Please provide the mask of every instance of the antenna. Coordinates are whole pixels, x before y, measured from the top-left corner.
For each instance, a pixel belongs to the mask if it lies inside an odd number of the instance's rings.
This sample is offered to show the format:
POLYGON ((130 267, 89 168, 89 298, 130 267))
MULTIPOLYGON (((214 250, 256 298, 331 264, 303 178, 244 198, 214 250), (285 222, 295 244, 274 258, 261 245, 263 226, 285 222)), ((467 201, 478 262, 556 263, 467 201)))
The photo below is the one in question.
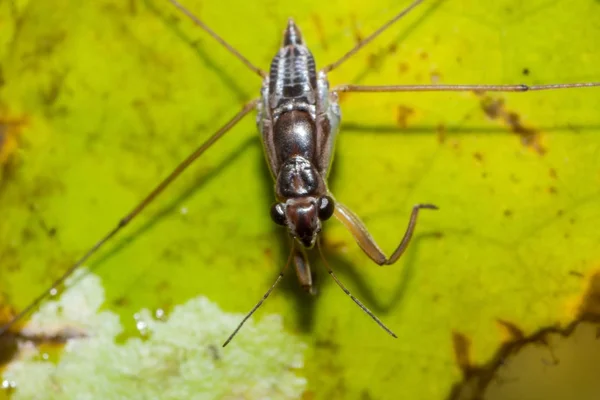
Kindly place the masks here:
POLYGON ((397 338, 396 334, 391 331, 381 320, 377 317, 364 305, 355 297, 349 291, 341 282, 336 276, 331 268, 325 258, 322 250, 320 237, 317 242, 317 246, 321 257, 328 272, 340 288, 368 315, 383 329, 394 338, 397 338))
POLYGON ((296 241, 292 240, 292 244, 289 256, 287 261, 284 267, 278 276, 275 281, 269 289, 263 296, 261 299, 242 320, 236 328, 222 345, 223 348, 228 345, 244 324, 252 315, 262 304, 267 298, 274 289, 279 282, 283 276, 289 265, 293 257, 294 251, 295 242, 296 241))

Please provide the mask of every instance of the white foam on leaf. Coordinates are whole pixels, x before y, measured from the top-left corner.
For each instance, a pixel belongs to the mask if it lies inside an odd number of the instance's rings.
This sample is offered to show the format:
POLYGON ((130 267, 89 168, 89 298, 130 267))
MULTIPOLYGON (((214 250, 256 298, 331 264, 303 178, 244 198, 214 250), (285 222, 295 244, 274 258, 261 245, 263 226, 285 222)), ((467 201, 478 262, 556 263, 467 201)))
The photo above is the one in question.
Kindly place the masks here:
POLYGON ((43 360, 35 350, 22 352, 19 358, 10 364, 3 375, 2 380, 16 383, 12 399, 66 400, 71 399, 145 399, 149 398, 172 399, 300 399, 307 382, 300 374, 306 346, 295 336, 285 332, 279 316, 267 316, 257 323, 252 319, 247 322, 242 331, 224 350, 221 346, 223 341, 236 327, 244 315, 226 313, 206 297, 198 297, 174 308, 170 316, 157 320, 152 312, 145 309, 136 314, 136 323, 144 325, 145 337, 131 339, 124 343, 116 343, 116 337, 123 330, 117 315, 107 311, 99 311, 104 299, 104 292, 99 277, 81 270, 58 300, 46 302, 34 316, 24 330, 29 334, 57 334, 67 329, 80 330, 85 334, 69 340, 58 364, 43 360))

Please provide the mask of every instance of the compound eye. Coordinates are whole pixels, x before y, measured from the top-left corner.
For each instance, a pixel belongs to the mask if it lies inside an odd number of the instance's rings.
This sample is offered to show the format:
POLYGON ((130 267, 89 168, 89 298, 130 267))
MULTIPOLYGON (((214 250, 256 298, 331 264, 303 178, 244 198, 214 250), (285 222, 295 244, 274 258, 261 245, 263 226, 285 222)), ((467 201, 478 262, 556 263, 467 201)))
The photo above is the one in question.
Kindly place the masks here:
POLYGON ((271 218, 276 224, 284 226, 286 221, 284 206, 282 203, 276 203, 271 206, 270 214, 271 218))
POLYGON ((319 199, 318 204, 318 215, 320 220, 326 220, 330 218, 333 214, 334 210, 334 202, 332 198, 328 196, 324 196, 319 199))

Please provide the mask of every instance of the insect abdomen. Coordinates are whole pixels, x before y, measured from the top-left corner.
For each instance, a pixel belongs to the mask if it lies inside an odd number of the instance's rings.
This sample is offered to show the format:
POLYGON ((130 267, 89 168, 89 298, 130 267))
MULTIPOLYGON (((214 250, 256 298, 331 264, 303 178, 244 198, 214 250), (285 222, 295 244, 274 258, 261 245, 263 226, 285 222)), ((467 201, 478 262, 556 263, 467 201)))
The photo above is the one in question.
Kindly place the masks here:
POLYGON ((270 67, 269 86, 269 104, 274 111, 275 117, 282 112, 297 109, 307 110, 307 107, 316 105, 316 97, 317 79, 314 59, 311 53, 304 44, 301 33, 291 18, 284 33, 283 46, 273 59, 270 67))

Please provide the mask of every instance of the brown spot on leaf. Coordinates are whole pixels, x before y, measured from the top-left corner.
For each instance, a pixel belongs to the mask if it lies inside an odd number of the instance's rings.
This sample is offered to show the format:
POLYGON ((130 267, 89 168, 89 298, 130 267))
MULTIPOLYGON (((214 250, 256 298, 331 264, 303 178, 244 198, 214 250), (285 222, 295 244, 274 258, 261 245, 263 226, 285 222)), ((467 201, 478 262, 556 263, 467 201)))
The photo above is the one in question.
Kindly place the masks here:
POLYGON ((525 337, 525 333, 515 324, 511 322, 505 320, 499 319, 497 319, 497 322, 502 329, 507 333, 511 341, 512 340, 523 340, 525 337))
POLYGON ((400 62, 398 66, 398 71, 400 75, 405 74, 409 69, 409 65, 405 62, 400 62))
MULTIPOLYGON (((28 120, 24 117, 19 117, 15 118, 3 115, 2 115, 0 110, 0 165, 9 165, 13 160, 14 154, 21 144, 21 137, 23 128, 28 124, 28 120)), ((0 176, 1 181, 2 176, 0 176)))
POLYGON ((340 345, 330 338, 322 338, 320 339, 316 339, 314 343, 315 343, 315 347, 323 349, 327 349, 333 353, 338 353, 340 345))
POLYGON ((504 210, 503 215, 506 217, 511 217, 513 215, 513 211, 509 209, 505 209, 507 210, 504 210))
POLYGON ((401 105, 400 104, 397 108, 397 124, 402 128, 406 128, 408 125, 408 119, 415 113, 413 108, 407 106, 401 105))
POLYGON ((374 400, 374 398, 370 395, 369 391, 365 389, 361 392, 361 396, 360 399, 363 400, 374 400))
POLYGON ((465 378, 471 375, 472 369, 470 358, 470 350, 471 342, 469 338, 465 335, 461 333, 457 332, 453 332, 452 337, 454 352, 456 361, 463 374, 465 378))
POLYGON ((438 141, 441 144, 445 143, 447 132, 446 128, 444 124, 438 124, 436 128, 436 130, 438 141))
POLYGON ((483 112, 491 119, 496 120, 500 120, 514 133, 520 136, 522 144, 535 150, 538 154, 542 155, 546 153, 547 149, 542 145, 540 132, 532 128, 526 126, 522 123, 520 115, 513 111, 507 109, 504 100, 500 98, 494 98, 482 92, 475 93, 480 97, 480 106, 483 112))
POLYGON ((120 296, 113 301, 113 304, 118 307, 124 307, 130 304, 130 300, 125 296, 120 296))
POLYGON ((491 97, 486 97, 481 94, 479 95, 483 96, 480 102, 480 106, 484 112, 489 118, 494 119, 498 118, 501 114, 502 110, 504 106, 504 100, 500 98, 495 99, 491 97))
POLYGON ((373 69, 374 69, 378 67, 380 63, 380 58, 377 54, 373 53, 369 53, 367 57, 367 64, 368 68, 373 69))
POLYGON ((600 318, 600 270, 591 276, 588 283, 588 287, 584 295, 580 306, 578 312, 578 317, 581 319, 596 319, 600 318))
POLYGON ((484 156, 483 158, 483 154, 479 152, 475 152, 473 155, 474 159, 480 162, 483 162, 484 156))
POLYGON ((40 96, 43 104, 47 107, 51 107, 55 104, 58 99, 61 92, 64 86, 65 79, 68 73, 64 72, 62 73, 57 73, 53 74, 50 84, 45 88, 40 90, 40 96))
POLYGON ((574 276, 580 278, 584 278, 584 276, 581 272, 574 270, 569 270, 569 275, 574 276))
POLYGON ((541 155, 545 154, 546 150, 541 144, 539 140, 539 133, 533 129, 526 127, 522 124, 520 116, 514 112, 507 112, 505 119, 506 123, 510 126, 512 131, 517 134, 521 136, 521 140, 524 145, 533 148, 541 155))
POLYGON ((557 172, 554 168, 550 168, 549 171, 549 176, 554 179, 557 179, 557 172))
POLYGON ((557 194, 557 192, 558 192, 556 187, 552 186, 551 186, 549 187, 548 188, 548 193, 553 194, 557 194))
POLYGON ((0 336, 0 365, 4 365, 11 361, 16 355, 18 351, 18 346, 17 335, 11 332, 8 332, 0 336))

